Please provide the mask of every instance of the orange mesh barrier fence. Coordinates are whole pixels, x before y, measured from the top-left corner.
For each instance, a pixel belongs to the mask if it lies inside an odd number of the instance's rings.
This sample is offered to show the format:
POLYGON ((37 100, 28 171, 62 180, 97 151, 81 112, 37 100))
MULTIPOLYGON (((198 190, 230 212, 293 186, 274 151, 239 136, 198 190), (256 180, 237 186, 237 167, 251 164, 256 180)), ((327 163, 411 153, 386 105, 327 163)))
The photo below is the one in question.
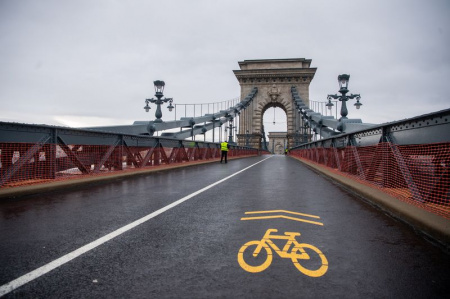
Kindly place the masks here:
POLYGON ((399 199, 450 219, 450 177, 449 173, 450 155, 450 143, 441 143, 421 145, 397 145, 385 142, 377 145, 361 147, 350 146, 343 148, 321 148, 295 149, 290 151, 290 155, 326 166, 332 170, 379 189, 399 199))
MULTIPOLYGON (((188 163, 205 160, 220 159, 220 149, 205 147, 192 147, 188 148, 182 147, 169 148, 160 146, 148 147, 137 147, 118 145, 83 145, 12 143, 0 143, 0 188, 8 188, 26 185, 43 183, 51 181, 71 179, 92 176, 117 174, 119 172, 126 172, 137 171, 157 166, 162 166, 177 163, 188 163)), ((260 153, 255 149, 232 148, 229 153, 230 157, 256 156, 260 153)))

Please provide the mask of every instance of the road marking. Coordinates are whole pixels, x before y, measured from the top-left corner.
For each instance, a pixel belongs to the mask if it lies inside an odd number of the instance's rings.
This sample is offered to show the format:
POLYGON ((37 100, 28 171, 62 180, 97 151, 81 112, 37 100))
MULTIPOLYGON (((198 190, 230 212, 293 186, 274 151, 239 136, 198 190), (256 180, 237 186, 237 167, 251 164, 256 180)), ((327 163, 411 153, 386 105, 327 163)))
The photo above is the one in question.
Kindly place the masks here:
POLYGON ((281 215, 275 215, 273 216, 268 216, 250 217, 245 217, 240 219, 243 220, 256 220, 269 219, 282 218, 295 221, 304 222, 317 225, 323 226, 323 223, 307 220, 298 218, 281 215))
MULTIPOLYGON (((323 226, 323 223, 315 221, 304 219, 293 217, 282 215, 274 215, 272 216, 264 216, 244 217, 240 219, 243 220, 255 220, 270 219, 281 218, 302 222, 323 226)), ((277 213, 286 213, 291 214, 308 217, 319 219, 321 218, 318 216, 308 214, 300 213, 284 210, 270 210, 268 211, 259 211, 245 212, 245 214, 256 214, 277 213)))
POLYGON ((266 270, 270 265, 274 255, 272 251, 273 250, 282 258, 290 259, 298 270, 304 274, 313 277, 319 277, 324 275, 328 269, 328 260, 321 250, 313 245, 305 243, 300 243, 295 239, 301 235, 299 232, 286 232, 282 235, 273 234, 279 231, 276 229, 268 229, 262 239, 250 241, 244 244, 240 249, 237 256, 239 265, 246 271, 252 273, 257 273, 266 270), (316 260, 312 270, 309 262, 306 267, 301 265, 301 260, 311 260, 312 257, 316 260), (285 244, 281 249, 271 240, 286 240, 285 244), (264 251, 260 259, 257 258, 263 248, 264 251), (247 254, 243 253, 248 249, 247 254), (320 263, 316 262, 320 258, 320 263), (246 262, 250 259, 251 263, 246 262), (308 248, 308 252, 304 250, 308 248))
POLYGON ((266 211, 255 211, 245 212, 245 214, 254 214, 271 213, 285 213, 308 217, 320 219, 320 217, 319 216, 307 214, 295 212, 284 210, 270 210, 266 211))
POLYGON ((61 257, 26 274, 4 285, 0 286, 0 296, 2 296, 37 278, 63 265, 85 253, 90 251, 97 247, 134 228, 165 212, 195 196, 200 194, 216 186, 262 162, 272 157, 270 156, 214 183, 207 186, 180 199, 154 212, 116 230, 100 238, 61 257))

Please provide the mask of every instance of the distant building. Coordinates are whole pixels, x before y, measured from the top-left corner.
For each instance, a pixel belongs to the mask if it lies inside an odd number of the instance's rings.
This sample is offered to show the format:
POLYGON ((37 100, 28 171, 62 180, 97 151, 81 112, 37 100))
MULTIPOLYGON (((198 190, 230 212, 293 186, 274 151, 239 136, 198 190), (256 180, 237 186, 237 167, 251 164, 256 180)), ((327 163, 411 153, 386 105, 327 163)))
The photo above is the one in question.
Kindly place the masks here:
POLYGON ((268 150, 273 153, 276 154, 284 154, 285 149, 288 147, 287 132, 270 132, 268 133, 269 143, 268 150))

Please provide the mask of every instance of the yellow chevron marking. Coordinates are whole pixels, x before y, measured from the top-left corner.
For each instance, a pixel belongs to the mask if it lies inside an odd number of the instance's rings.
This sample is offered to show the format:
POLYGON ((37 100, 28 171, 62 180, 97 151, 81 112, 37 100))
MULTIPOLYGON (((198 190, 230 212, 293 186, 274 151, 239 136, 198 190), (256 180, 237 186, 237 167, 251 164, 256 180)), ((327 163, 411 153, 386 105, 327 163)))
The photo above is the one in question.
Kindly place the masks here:
POLYGON ((269 219, 282 218, 296 221, 309 223, 317 225, 323 226, 323 223, 318 222, 314 221, 308 220, 292 217, 281 215, 275 215, 273 216, 266 216, 248 217, 244 217, 240 219, 243 220, 254 220, 269 219))
POLYGON ((284 210, 269 210, 267 211, 257 211, 245 212, 245 214, 254 214, 271 213, 286 213, 291 214, 308 217, 319 219, 321 218, 318 216, 307 214, 295 212, 284 210))

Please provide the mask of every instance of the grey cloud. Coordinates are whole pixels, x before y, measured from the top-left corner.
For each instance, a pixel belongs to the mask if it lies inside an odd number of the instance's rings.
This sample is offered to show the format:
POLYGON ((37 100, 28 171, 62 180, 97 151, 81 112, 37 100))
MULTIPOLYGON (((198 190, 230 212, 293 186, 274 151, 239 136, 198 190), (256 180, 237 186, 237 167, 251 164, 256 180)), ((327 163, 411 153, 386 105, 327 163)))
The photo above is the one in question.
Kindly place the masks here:
POLYGON ((299 1, 295 0, 269 1, 96 1, 21 1, 5 0, 0 2, 0 101, 2 105, 0 120, 9 119, 8 115, 23 115, 23 119, 15 119, 26 122, 38 113, 43 123, 52 123, 57 115, 83 115, 116 119, 120 122, 151 117, 143 112, 144 98, 153 96, 152 80, 159 79, 166 80, 166 95, 175 98, 177 103, 210 102, 230 99, 239 95, 239 85, 232 72, 241 60, 300 57, 310 58, 318 70, 310 88, 311 99, 325 101, 327 93, 337 93, 337 74, 351 73, 350 90, 362 94, 364 107, 356 115, 371 122, 383 122, 450 107, 450 102, 446 97, 450 90, 446 81, 450 72, 450 39, 449 2, 444 0, 418 1, 395 0, 371 1, 344 0, 340 1, 299 1))

